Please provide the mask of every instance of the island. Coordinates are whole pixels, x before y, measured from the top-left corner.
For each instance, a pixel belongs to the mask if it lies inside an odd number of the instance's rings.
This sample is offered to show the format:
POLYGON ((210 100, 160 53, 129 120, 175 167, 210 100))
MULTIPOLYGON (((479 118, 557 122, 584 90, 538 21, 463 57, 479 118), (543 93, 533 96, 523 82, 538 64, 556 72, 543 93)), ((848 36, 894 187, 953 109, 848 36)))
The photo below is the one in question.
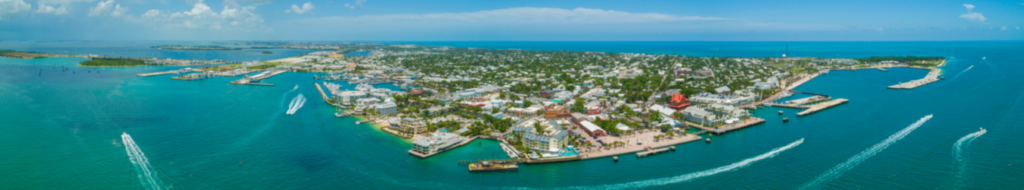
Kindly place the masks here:
POLYGON ((159 49, 164 50, 240 50, 243 48, 233 48, 218 46, 202 46, 180 45, 164 45, 162 46, 152 46, 151 48, 159 49))
POLYGON ((147 65, 144 61, 139 59, 123 58, 93 58, 90 60, 79 63, 80 66, 89 67, 122 67, 139 66, 143 66, 147 65))
POLYGON ((639 157, 674 151, 677 144, 702 140, 711 143, 704 135, 721 135, 768 122, 750 113, 766 105, 803 110, 796 116, 805 116, 847 103, 849 99, 813 92, 792 90, 818 76, 834 71, 848 71, 902 67, 939 71, 946 61, 944 57, 887 56, 860 58, 768 57, 707 57, 600 52, 505 50, 405 45, 324 43, 257 43, 261 45, 278 45, 289 48, 322 50, 284 59, 246 62, 199 70, 209 76, 231 76, 259 72, 236 80, 232 84, 270 85, 258 81, 285 72, 310 72, 317 81, 315 85, 325 103, 335 107, 337 117, 359 117, 358 123, 368 123, 383 132, 412 141, 412 146, 407 152, 414 157, 427 158, 478 140, 497 140, 510 159, 461 161, 475 171, 514 169, 517 163, 533 164, 615 157, 634 153, 639 157), (370 51, 366 56, 342 56, 345 52, 370 51), (372 86, 390 82, 402 90, 372 86), (795 94, 806 94, 810 97, 789 100, 785 98, 795 94), (341 83, 356 85, 355 89, 343 89, 341 83))

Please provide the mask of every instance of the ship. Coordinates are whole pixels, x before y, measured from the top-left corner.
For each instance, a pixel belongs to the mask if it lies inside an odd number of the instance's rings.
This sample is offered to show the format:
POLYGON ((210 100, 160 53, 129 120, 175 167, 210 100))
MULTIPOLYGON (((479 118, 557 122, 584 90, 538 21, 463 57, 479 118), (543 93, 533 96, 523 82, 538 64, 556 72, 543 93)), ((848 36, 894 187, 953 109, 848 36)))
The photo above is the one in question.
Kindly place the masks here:
POLYGON ((469 164, 469 171, 472 172, 496 171, 518 171, 518 165, 514 162, 491 163, 488 161, 482 161, 478 163, 469 164))

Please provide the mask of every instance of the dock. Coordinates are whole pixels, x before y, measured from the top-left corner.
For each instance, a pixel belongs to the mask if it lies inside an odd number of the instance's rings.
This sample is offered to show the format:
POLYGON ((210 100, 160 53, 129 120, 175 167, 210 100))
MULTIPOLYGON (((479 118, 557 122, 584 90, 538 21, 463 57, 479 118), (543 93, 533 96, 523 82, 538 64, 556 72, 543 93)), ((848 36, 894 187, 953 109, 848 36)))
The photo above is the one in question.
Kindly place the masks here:
POLYGON ((939 76, 941 73, 941 69, 932 69, 924 78, 910 81, 889 86, 886 88, 893 89, 912 89, 928 84, 935 82, 939 80, 939 76))
POLYGON ((170 74, 179 74, 185 72, 191 72, 195 70, 193 69, 181 69, 179 70, 174 70, 158 72, 146 73, 141 73, 137 74, 137 76, 142 77, 154 76, 170 74))
POLYGON ((470 143, 478 138, 479 137, 475 137, 468 139, 463 142, 444 149, 440 151, 431 153, 430 154, 426 154, 419 152, 411 150, 408 151, 409 154, 416 156, 420 158, 424 158, 424 159, 429 157, 435 155, 457 148, 470 143))
POLYGON ((639 158, 664 152, 671 150, 674 150, 674 146, 669 146, 671 147, 665 147, 657 148, 645 147, 646 151, 638 152, 637 153, 637 157, 639 158))
POLYGON ((801 112, 797 113, 798 116, 802 116, 811 114, 825 109, 833 107, 838 105, 843 104, 848 102, 848 99, 838 98, 840 99, 836 99, 821 103, 817 104, 811 105, 808 109, 801 112))
POLYGON ((688 122, 685 122, 689 125, 700 129, 706 132, 717 134, 721 134, 741 129, 755 125, 760 124, 765 122, 765 120, 761 118, 752 117, 745 121, 738 123, 724 126, 716 128, 712 128, 699 125, 688 122))

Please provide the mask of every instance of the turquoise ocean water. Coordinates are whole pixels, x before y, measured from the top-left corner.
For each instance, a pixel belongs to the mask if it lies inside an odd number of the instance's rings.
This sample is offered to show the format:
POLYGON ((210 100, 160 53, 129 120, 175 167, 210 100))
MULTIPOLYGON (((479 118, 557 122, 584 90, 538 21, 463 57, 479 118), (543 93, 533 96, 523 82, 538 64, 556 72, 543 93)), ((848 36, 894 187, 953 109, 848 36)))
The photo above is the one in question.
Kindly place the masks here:
MULTIPOLYGON (((639 159, 624 155, 618 163, 603 159, 553 164, 522 166, 518 172, 470 173, 456 161, 506 157, 495 142, 480 141, 428 159, 419 159, 405 153, 411 144, 366 125, 356 125, 353 118, 335 119, 332 108, 321 101, 309 73, 287 73, 264 80, 276 87, 228 85, 236 77, 221 77, 198 81, 176 81, 167 76, 135 77, 136 73, 169 70, 178 67, 82 68, 75 65, 85 59, 73 58, 18 59, 0 58, 0 172, 1 189, 140 189, 157 187, 166 189, 447 189, 530 188, 681 189, 794 189, 803 187, 833 189, 1019 189, 1024 187, 1024 144, 1020 139, 1024 125, 1024 42, 790 42, 790 56, 857 57, 876 55, 928 55, 949 57, 941 81, 911 90, 888 90, 885 86, 922 77, 928 71, 913 69, 834 71, 796 89, 850 99, 849 103, 805 117, 795 117, 797 110, 785 109, 785 116, 776 115, 777 108, 764 108, 754 113, 769 122, 755 127, 713 137, 713 143, 692 143, 677 145, 678 151, 639 159), (141 170, 122 139, 122 133, 128 133, 149 164, 141 170), (294 115, 285 115, 289 102, 300 93, 309 99, 294 115), (972 139, 963 139, 981 126, 989 132, 972 139), (933 116, 918 126, 911 126, 929 115, 933 116), (790 117, 792 121, 782 124, 781 117, 790 117)), ((778 56, 785 51, 783 43, 771 42, 413 42, 419 44, 466 47, 676 54, 703 56, 778 56)), ((150 42, 1 42, 0 49, 132 56, 150 53, 168 58, 199 58, 232 60, 275 59, 303 53, 295 50, 277 50, 271 55, 235 55, 228 51, 200 51, 185 53, 158 53, 143 47, 150 42)))

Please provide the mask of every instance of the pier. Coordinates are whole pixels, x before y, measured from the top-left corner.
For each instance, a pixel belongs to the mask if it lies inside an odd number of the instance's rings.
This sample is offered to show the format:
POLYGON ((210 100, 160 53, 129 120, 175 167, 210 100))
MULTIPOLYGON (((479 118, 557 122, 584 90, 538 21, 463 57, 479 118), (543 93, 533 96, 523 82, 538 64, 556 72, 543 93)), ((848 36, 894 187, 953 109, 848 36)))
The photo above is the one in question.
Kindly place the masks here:
POLYGON ((657 154, 663 152, 669 151, 670 149, 674 150, 674 146, 670 146, 672 147, 667 147, 657 148, 655 149, 650 147, 646 147, 646 151, 638 152, 637 153, 637 157, 639 158, 651 155, 657 154))
POLYGON ((463 142, 460 143, 444 149, 445 150, 439 150, 439 151, 428 154, 423 154, 423 153, 411 150, 408 151, 409 154, 416 156, 420 158, 424 158, 424 159, 429 157, 435 155, 457 148, 470 143, 478 138, 479 137, 475 137, 468 139, 463 142))
POLYGON ((912 89, 928 84, 935 82, 939 80, 939 76, 941 73, 941 69, 932 69, 924 78, 910 81, 889 86, 886 88, 893 89, 912 89))
POLYGON ((179 74, 185 72, 191 72, 195 70, 193 69, 188 68, 186 69, 174 70, 158 72, 148 73, 141 73, 137 74, 137 76, 142 77, 155 76, 159 75, 174 74, 179 74))
POLYGON ((800 116, 808 115, 825 109, 833 107, 838 105, 843 104, 848 102, 848 99, 845 99, 841 98, 839 99, 831 100, 829 101, 817 104, 811 105, 808 109, 798 113, 797 115, 800 116))
POLYGON ((716 134, 721 134, 737 130, 755 125, 760 124, 765 122, 765 120, 761 118, 752 117, 745 121, 716 128, 712 128, 688 122, 685 122, 689 125, 700 129, 704 132, 708 132, 716 134))

